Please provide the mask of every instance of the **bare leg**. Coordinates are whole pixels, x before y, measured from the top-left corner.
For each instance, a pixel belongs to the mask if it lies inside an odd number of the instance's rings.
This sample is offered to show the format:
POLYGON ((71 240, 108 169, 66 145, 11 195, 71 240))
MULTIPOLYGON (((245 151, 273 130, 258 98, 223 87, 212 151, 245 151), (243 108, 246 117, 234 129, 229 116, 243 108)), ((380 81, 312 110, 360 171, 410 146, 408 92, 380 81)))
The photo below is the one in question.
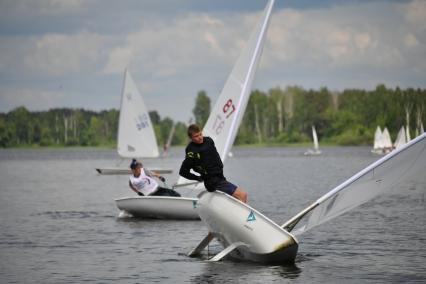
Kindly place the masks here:
POLYGON ((245 203, 247 203, 247 193, 240 188, 238 187, 234 192, 232 196, 236 198, 245 203))

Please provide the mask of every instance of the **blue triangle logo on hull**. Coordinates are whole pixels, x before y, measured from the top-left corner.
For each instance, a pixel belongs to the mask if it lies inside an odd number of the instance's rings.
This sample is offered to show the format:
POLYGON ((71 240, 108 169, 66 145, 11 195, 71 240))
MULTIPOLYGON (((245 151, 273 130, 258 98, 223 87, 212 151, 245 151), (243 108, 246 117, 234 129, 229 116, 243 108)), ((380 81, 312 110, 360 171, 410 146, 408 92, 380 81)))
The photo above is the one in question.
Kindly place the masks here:
POLYGON ((247 218, 247 222, 254 221, 256 220, 256 218, 253 211, 250 211, 250 213, 247 218))

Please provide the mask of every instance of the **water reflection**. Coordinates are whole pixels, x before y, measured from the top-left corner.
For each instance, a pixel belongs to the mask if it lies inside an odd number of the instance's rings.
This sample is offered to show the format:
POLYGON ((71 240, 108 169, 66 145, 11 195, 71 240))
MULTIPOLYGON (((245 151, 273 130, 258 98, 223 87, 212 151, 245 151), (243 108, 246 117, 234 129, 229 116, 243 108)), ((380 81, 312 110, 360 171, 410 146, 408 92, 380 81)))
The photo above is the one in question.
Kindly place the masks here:
POLYGON ((266 283, 278 281, 285 279, 294 279, 298 278, 302 271, 296 264, 276 265, 264 265, 247 262, 238 262, 226 260, 225 261, 215 262, 205 262, 201 275, 196 275, 191 278, 191 283, 225 283, 231 280, 237 280, 242 283, 266 283))

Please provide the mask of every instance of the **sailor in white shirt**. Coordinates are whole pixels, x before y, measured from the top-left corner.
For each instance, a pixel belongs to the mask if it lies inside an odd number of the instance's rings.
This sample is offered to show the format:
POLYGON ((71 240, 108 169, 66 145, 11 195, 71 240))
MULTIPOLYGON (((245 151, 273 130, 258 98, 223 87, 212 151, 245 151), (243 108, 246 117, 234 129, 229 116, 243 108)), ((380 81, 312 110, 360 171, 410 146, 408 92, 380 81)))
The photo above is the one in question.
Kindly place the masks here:
POLYGON ((158 183, 153 177, 156 177, 163 182, 165 182, 165 178, 155 172, 149 171, 143 168, 142 163, 138 162, 137 160, 133 159, 130 166, 132 173, 129 179, 129 185, 131 189, 141 196, 171 196, 180 197, 180 194, 173 190, 168 188, 160 187, 158 183))

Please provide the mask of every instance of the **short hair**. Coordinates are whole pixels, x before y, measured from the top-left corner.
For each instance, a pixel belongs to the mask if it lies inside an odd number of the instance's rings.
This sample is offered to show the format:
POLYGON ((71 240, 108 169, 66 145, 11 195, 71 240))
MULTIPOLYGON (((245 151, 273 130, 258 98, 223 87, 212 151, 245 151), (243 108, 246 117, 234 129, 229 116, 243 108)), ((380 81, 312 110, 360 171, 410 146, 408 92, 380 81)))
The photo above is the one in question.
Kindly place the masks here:
POLYGON ((187 131, 187 134, 189 138, 191 138, 193 134, 198 133, 202 131, 200 127, 196 124, 192 124, 188 127, 187 131))

